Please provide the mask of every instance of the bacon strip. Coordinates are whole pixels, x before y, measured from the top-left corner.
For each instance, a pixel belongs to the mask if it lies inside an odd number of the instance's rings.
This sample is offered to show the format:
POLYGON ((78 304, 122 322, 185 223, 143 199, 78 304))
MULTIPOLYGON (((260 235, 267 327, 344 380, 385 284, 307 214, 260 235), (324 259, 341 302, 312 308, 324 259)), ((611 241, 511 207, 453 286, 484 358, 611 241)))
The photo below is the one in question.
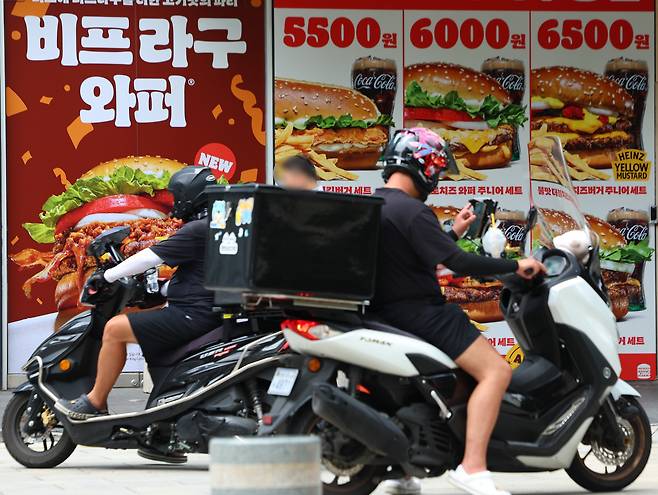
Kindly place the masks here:
POLYGON ((22 288, 27 298, 31 298, 32 284, 46 282, 52 278, 52 273, 56 270, 58 266, 68 255, 66 252, 62 252, 55 255, 48 264, 45 265, 43 269, 31 277, 23 284, 22 288))
POLYGON ((30 248, 28 248, 9 256, 12 261, 18 265, 21 269, 39 266, 46 266, 53 258, 53 252, 43 252, 30 248))
MULTIPOLYGON (((112 227, 127 224, 122 222, 114 223, 92 223, 76 231, 68 231, 57 235, 53 247, 53 252, 41 252, 34 249, 24 249, 9 258, 21 268, 44 267, 40 271, 28 279, 22 287, 26 297, 30 298, 32 287, 35 283, 42 283, 51 279, 58 280, 68 273, 76 273, 76 285, 81 289, 86 279, 86 273, 96 265, 95 260, 86 254, 87 248, 94 238, 104 231, 112 227)), ((151 246, 159 241, 172 235, 183 225, 179 219, 163 218, 165 219, 143 219, 127 223, 131 228, 131 232, 122 245, 121 250, 124 256, 128 257, 143 249, 151 246)))

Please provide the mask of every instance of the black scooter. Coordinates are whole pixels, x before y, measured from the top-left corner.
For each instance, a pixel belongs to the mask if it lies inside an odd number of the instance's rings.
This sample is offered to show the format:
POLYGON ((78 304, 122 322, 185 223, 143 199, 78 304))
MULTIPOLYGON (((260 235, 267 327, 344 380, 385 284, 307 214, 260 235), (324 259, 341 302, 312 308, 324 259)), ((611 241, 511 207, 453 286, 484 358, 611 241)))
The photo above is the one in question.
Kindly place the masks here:
MULTIPOLYGON (((28 381, 16 390, 6 409, 2 423, 4 441, 11 456, 27 468, 55 467, 70 456, 77 444, 119 449, 139 449, 160 460, 173 460, 188 452, 207 452, 209 439, 215 436, 250 435, 255 433, 269 410, 274 396, 267 394, 277 366, 297 367, 299 357, 287 352, 287 345, 277 325, 273 329, 267 314, 255 315, 247 321, 226 320, 224 325, 171 352, 162 355, 148 365, 155 384, 144 411, 102 416, 80 421, 71 418, 57 409, 57 400, 75 398, 91 389, 95 379, 97 362, 105 322, 129 306, 146 307, 161 304, 163 300, 156 289, 149 293, 146 287, 156 281, 141 275, 122 279, 97 292, 85 286, 80 300, 93 308, 66 323, 61 330, 44 341, 24 366, 28 381)), ((116 227, 101 234, 90 245, 88 253, 96 258, 99 267, 107 268, 123 261, 119 248, 129 233, 129 227, 116 227)))

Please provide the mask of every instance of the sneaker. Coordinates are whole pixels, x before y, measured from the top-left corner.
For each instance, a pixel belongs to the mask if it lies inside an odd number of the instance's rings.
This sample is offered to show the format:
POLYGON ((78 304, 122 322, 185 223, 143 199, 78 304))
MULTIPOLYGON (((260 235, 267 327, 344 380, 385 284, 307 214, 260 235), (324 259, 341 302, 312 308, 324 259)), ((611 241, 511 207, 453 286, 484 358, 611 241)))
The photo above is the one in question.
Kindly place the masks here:
POLYGON ((65 413, 71 418, 77 420, 86 420, 90 418, 101 416, 108 415, 108 410, 100 410, 94 407, 89 400, 86 394, 82 394, 79 398, 72 400, 61 399, 56 402, 55 407, 58 410, 65 413))
POLYGON ((384 481, 381 486, 385 489, 386 493, 397 495, 415 495, 421 493, 421 484, 420 480, 414 477, 404 478, 384 481))
POLYGON ((476 473, 468 474, 460 464, 455 471, 448 471, 448 480, 452 485, 461 490, 472 495, 511 495, 506 491, 497 489, 493 480, 491 473, 488 471, 483 471, 476 473))

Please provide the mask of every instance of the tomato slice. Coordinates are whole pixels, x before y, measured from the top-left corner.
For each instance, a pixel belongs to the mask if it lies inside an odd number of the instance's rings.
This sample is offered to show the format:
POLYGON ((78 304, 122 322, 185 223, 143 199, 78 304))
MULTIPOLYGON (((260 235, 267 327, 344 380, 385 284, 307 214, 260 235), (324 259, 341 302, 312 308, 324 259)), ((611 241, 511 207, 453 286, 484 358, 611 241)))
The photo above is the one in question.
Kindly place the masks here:
POLYGON ((404 110, 404 118, 407 119, 419 120, 456 122, 457 121, 482 121, 483 119, 475 117, 471 117, 467 112, 443 108, 436 109, 428 108, 406 107, 404 110))
POLYGON ((55 230, 56 234, 63 232, 73 227, 83 218, 88 215, 98 213, 120 213, 131 210, 145 208, 160 211, 166 214, 169 213, 170 208, 161 202, 156 201, 150 197, 137 195, 111 195, 91 201, 63 215, 57 222, 55 230))
POLYGON ((439 282, 439 286, 454 286, 459 287, 466 277, 461 277, 455 276, 451 274, 447 274, 445 275, 441 275, 437 277, 439 282))
POLYGON ((157 190, 152 197, 146 197, 156 202, 161 203, 169 207, 169 208, 173 207, 174 199, 173 194, 167 190, 157 190))

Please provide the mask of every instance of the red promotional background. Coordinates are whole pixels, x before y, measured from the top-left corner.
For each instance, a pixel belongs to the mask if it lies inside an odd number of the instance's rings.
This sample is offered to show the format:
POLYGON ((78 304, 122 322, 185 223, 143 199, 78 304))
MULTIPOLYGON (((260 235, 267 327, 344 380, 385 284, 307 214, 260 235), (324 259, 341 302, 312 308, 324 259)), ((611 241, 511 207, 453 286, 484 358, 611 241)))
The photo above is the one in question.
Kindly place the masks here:
POLYGON ((643 11, 649 12, 655 10, 655 3, 651 0, 508 0, 504 1, 496 0, 463 0, 459 2, 448 2, 438 3, 426 0, 409 0, 402 2, 395 0, 363 0, 356 2, 352 0, 275 0, 274 4, 275 8, 299 8, 332 9, 339 10, 343 9, 410 10, 444 10, 483 11, 487 10, 500 11, 643 11))
MULTIPOLYGON (((66 180, 73 182, 85 172, 101 162, 132 155, 161 156, 193 165, 198 150, 210 143, 219 143, 230 148, 236 159, 231 181, 265 181, 265 129, 264 124, 265 72, 265 7, 260 0, 240 2, 238 7, 188 7, 56 4, 15 1, 6 2, 4 25, 6 54, 7 136, 7 197, 8 227, 7 246, 9 254, 28 248, 46 251, 51 245, 36 244, 22 227, 24 222, 36 222, 43 203, 50 195, 63 193, 66 180), (167 78, 173 75, 185 77, 185 127, 170 127, 170 121, 137 124, 131 113, 131 127, 116 127, 114 121, 82 125, 79 120, 80 109, 89 108, 80 96, 80 86, 87 77, 99 76, 111 81, 115 75, 127 75, 133 81, 137 78, 167 78), (62 14, 78 15, 76 39, 80 50, 80 40, 85 34, 80 22, 83 16, 126 17, 130 27, 122 33, 129 38, 133 61, 132 65, 86 64, 63 66, 61 56, 55 60, 37 61, 27 59, 27 34, 25 16, 58 16, 62 14), (138 23, 141 18, 170 19, 172 15, 187 17, 187 31, 198 41, 227 41, 226 32, 198 29, 198 18, 239 18, 242 26, 241 40, 247 43, 247 52, 243 54, 228 53, 228 69, 213 69, 213 54, 187 50, 188 67, 172 68, 172 62, 148 63, 140 60, 138 23)), ((8 322, 54 312, 52 281, 34 286, 31 299, 27 299, 20 287, 35 270, 25 271, 8 262, 8 322)), ((58 47, 62 44, 61 30, 58 34, 58 47)), ((114 99, 107 108, 114 108, 114 99)))

